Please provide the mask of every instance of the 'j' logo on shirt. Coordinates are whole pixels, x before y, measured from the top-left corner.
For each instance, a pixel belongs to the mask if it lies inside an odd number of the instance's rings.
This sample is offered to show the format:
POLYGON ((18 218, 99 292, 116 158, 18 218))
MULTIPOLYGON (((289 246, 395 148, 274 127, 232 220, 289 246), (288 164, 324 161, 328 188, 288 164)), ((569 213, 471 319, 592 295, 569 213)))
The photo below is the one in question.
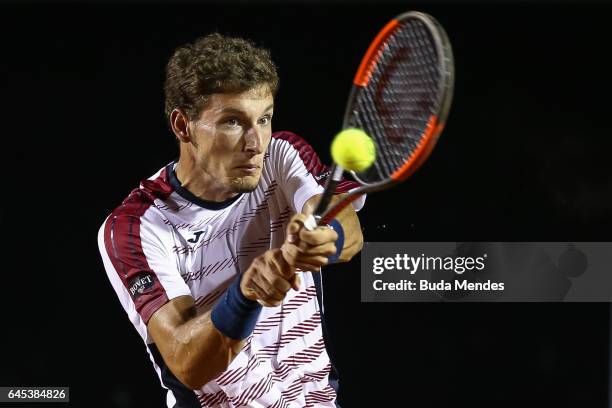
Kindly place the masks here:
POLYGON ((188 242, 193 243, 197 243, 201 234, 203 234, 204 231, 199 231, 194 233, 195 236, 192 238, 187 240, 188 242))

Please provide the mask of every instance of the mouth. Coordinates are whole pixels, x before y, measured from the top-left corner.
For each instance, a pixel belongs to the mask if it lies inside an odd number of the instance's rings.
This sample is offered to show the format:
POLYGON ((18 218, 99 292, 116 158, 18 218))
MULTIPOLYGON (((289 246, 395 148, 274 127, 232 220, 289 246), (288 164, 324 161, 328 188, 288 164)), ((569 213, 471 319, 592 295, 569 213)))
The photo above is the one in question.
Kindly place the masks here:
POLYGON ((253 164, 246 164, 244 165, 236 166, 235 168, 239 170, 248 174, 255 174, 260 168, 260 166, 253 164))

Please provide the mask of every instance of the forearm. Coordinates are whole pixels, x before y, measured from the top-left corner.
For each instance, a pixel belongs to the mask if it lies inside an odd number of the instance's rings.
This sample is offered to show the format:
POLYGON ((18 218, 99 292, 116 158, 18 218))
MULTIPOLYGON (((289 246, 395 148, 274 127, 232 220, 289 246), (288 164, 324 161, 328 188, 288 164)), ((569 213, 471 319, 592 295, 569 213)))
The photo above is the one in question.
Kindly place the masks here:
POLYGON ((232 339, 222 334, 214 325, 211 320, 211 312, 190 319, 177 328, 172 340, 164 354, 172 362, 171 369, 178 379, 191 389, 198 389, 211 380, 228 367, 231 362, 243 348, 244 341, 232 339))
POLYGON ((149 321, 148 328, 151 335, 164 360, 177 379, 191 389, 198 389, 224 370, 238 353, 242 350, 243 342, 224 335, 213 323, 211 316, 212 310, 198 317, 193 298, 189 296, 181 296, 170 301, 156 312, 149 321))
MULTIPOLYGON (((169 368, 181 382, 191 389, 198 389, 225 370, 244 346, 244 340, 252 334, 263 305, 268 306, 277 306, 292 286, 295 271, 284 259, 280 249, 267 251, 254 259, 249 268, 228 287, 222 297, 209 312, 198 316, 193 298, 189 296, 184 296, 173 299, 157 311, 149 321, 148 328, 151 335, 169 368)), ((299 284, 295 282, 295 288, 299 290, 299 284)))

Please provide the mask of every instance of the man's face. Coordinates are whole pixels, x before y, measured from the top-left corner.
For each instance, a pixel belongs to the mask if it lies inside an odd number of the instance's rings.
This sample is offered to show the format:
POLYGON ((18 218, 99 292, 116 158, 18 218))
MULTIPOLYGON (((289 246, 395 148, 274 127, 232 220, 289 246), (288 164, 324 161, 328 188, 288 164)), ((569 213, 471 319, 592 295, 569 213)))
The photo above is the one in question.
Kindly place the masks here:
POLYGON ((214 94, 210 96, 198 119, 188 123, 192 137, 191 152, 194 156, 194 160, 197 171, 203 171, 215 190, 231 192, 247 192, 255 189, 261 175, 264 154, 271 139, 271 121, 273 113, 273 96, 266 86, 235 94, 214 94))

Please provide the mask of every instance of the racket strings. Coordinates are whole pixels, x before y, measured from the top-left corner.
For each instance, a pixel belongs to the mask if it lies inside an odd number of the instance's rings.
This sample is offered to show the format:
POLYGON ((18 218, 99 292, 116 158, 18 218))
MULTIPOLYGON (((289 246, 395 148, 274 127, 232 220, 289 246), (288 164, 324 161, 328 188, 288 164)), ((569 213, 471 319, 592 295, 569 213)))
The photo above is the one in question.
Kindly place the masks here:
MULTIPOLYGON (((390 151, 385 144, 376 143, 378 144, 377 160, 374 163, 374 170, 380 175, 390 174, 394 171, 393 162, 393 152, 390 151)), ((375 112, 367 110, 362 110, 363 118, 363 122, 357 123, 356 127, 366 129, 363 123, 368 123, 372 124, 372 128, 365 131, 376 140, 384 138, 385 132, 382 124, 375 116, 375 112)), ((363 95, 367 98, 369 95, 363 95)))
MULTIPOLYGON (((422 105, 429 101, 430 96, 435 96, 437 78, 431 78, 437 74, 427 70, 436 67, 436 59, 422 50, 427 47, 422 34, 428 35, 427 31, 415 30, 404 30, 391 38, 387 45, 389 52, 382 57, 387 56, 387 60, 383 59, 377 67, 379 75, 376 79, 379 86, 385 73, 385 69, 390 67, 392 62, 396 61, 397 68, 394 73, 399 74, 390 78, 388 86, 382 87, 382 100, 377 107, 388 102, 392 109, 384 107, 385 120, 402 120, 402 129, 397 126, 387 126, 387 137, 381 137, 385 150, 393 154, 392 163, 395 170, 403 164, 406 158, 406 153, 410 153, 417 149, 422 134, 431 114, 431 109, 424 113, 422 105), (405 45, 412 42, 418 45, 409 48, 409 52, 415 55, 410 59, 405 45), (397 53, 403 53, 404 58, 393 58, 395 49, 397 53)), ((413 29, 415 24, 408 26, 413 29)))
POLYGON ((440 83, 440 60, 443 56, 438 55, 434 40, 429 30, 422 21, 414 19, 401 24, 380 48, 376 56, 377 60, 374 66, 370 80, 366 86, 360 90, 355 102, 354 113, 349 120, 349 125, 363 129, 375 139, 378 149, 378 157, 373 167, 358 176, 365 182, 375 182, 387 179, 408 160, 417 149, 421 142, 430 119, 438 111, 440 83))

